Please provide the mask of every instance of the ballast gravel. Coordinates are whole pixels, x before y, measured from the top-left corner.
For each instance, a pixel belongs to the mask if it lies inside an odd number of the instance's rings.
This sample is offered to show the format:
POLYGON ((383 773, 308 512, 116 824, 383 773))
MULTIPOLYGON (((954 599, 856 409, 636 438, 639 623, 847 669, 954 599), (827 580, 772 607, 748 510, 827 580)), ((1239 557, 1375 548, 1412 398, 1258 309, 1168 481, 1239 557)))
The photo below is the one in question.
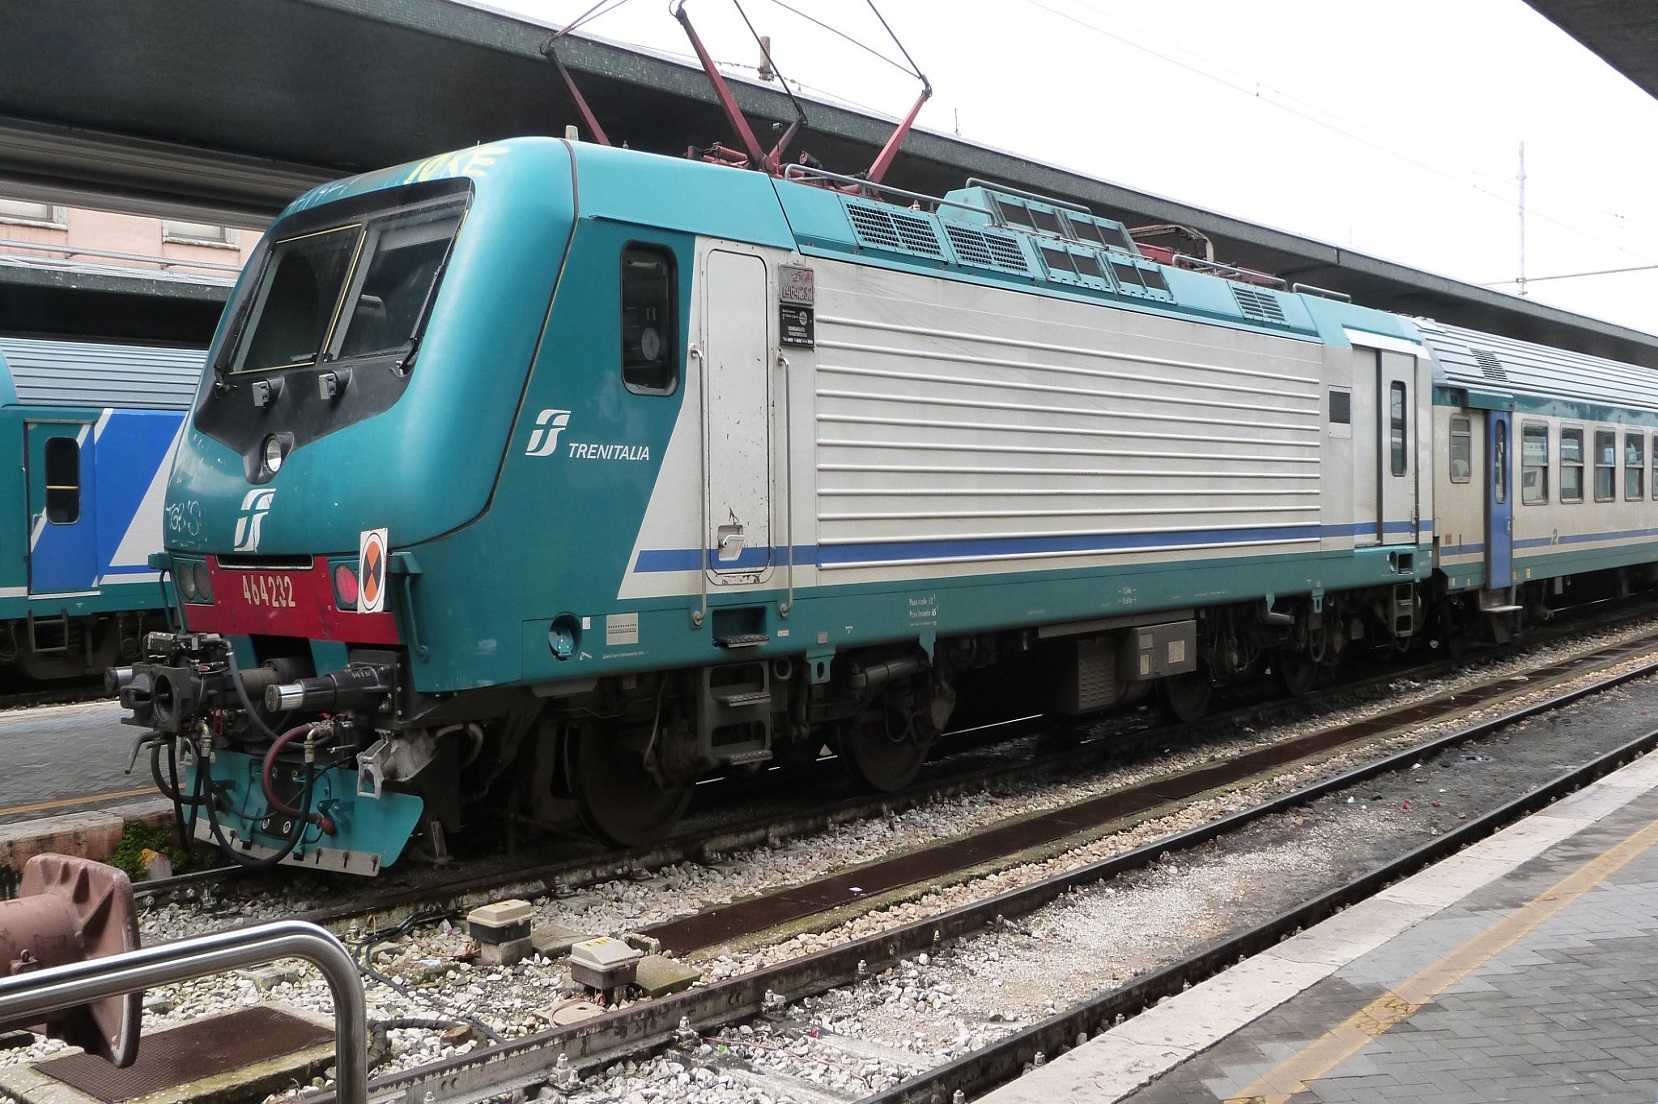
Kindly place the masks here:
MULTIPOLYGON (((775 1104, 857 1099, 1119 985, 1339 883, 1647 728, 1658 713, 1658 682, 1647 678, 1413 770, 1269 819, 1189 855, 1170 856, 1146 871, 1068 895, 1047 909, 871 974, 860 984, 791 1005, 683 1048, 584 1074, 563 1098, 593 1104, 775 1104)), ((536 920, 594 934, 618 934, 945 840, 1018 815, 1067 805, 1138 781, 1490 679, 1639 635, 1639 626, 1528 653, 1523 660, 1486 661, 1452 678, 1421 684, 1399 679, 1381 697, 1317 719, 1260 732, 1241 730, 1202 747, 1173 748, 1146 761, 1051 783, 1014 786, 959 797, 698 864, 675 864, 639 880, 617 880, 534 901, 536 920)), ((463 926, 439 921, 384 940, 363 929, 340 932, 391 986, 373 977, 365 982, 371 1021, 440 1023, 445 1027, 389 1027, 375 1032, 377 1073, 410 1068, 483 1046, 488 1032, 507 1039, 546 1028, 559 1008, 580 995, 562 962, 537 956, 508 969, 477 966, 463 926)), ((801 932, 773 946, 717 949, 693 960, 710 982, 913 921, 1178 833, 1351 768, 1382 753, 1373 747, 1341 754, 1183 807, 1122 832, 964 882, 937 886, 825 930, 801 932)), ((145 1032, 268 1000, 331 1015, 330 994, 319 975, 295 962, 147 992, 145 1032)), ((145 945, 290 914, 312 906, 298 882, 287 894, 160 903, 140 916, 145 945)), ((0 1053, 0 1064, 31 1063, 65 1050, 58 1042, 39 1042, 0 1053)), ((1389 743, 1409 747, 1462 720, 1428 727, 1389 743)), ((1504 714, 1543 690, 1480 711, 1504 714)))

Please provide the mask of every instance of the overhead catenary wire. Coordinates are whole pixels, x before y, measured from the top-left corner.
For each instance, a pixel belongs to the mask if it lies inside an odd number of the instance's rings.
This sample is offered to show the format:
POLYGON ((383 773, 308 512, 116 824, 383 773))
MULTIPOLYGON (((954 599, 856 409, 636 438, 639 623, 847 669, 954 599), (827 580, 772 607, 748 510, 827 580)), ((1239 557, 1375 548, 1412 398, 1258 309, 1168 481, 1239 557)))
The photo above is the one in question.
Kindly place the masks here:
MULTIPOLYGON (((1263 95, 1263 85, 1249 87, 1203 66, 1195 65, 1041 0, 1022 0, 1029 6, 1103 36, 1230 90, 1244 95, 1433 175, 1481 194, 1506 206, 1514 206, 1515 198, 1485 185, 1351 129, 1353 125, 1337 116, 1299 109, 1274 89, 1274 96, 1263 95)), ((1630 257, 1648 262, 1653 258, 1629 248, 1627 244, 1608 240, 1589 230, 1533 208, 1529 212, 1531 216, 1579 237, 1630 257)), ((1614 218, 1624 217, 1615 212, 1602 211, 1614 218)), ((1477 171, 1464 169, 1467 174, 1478 175, 1477 171)))

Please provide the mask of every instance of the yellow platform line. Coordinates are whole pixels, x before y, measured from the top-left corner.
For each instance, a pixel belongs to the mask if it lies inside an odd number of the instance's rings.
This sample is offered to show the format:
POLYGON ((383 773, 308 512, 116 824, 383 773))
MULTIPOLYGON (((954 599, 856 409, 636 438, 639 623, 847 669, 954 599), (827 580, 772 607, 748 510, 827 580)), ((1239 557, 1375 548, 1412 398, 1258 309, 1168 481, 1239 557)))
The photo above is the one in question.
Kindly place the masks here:
POLYGON ((1653 822, 1587 863, 1480 934, 1372 1002, 1295 1055, 1278 1064, 1226 1100, 1226 1104, 1286 1104, 1295 1094, 1307 1091, 1311 1084, 1363 1048, 1371 1041, 1412 1016, 1423 1005, 1554 916, 1658 842, 1658 821, 1653 822))
POLYGON ((27 805, 0 808, 0 817, 32 813, 73 807, 102 801, 146 796, 156 792, 153 787, 141 788, 108 793, 55 800, 27 805))

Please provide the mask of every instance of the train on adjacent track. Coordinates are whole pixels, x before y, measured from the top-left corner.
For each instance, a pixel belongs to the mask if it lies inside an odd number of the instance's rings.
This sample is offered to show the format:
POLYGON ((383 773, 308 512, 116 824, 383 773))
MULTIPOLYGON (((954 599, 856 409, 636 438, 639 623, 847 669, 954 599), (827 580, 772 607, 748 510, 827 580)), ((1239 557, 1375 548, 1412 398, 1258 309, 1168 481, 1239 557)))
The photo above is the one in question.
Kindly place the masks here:
POLYGON ((827 744, 872 788, 905 786, 948 726, 1016 711, 1076 716, 1158 693, 1177 716, 1197 716, 1215 685, 1268 667, 1293 691, 1345 656, 1509 634, 1567 587, 1648 585, 1658 558, 1658 397, 1648 369, 1387 313, 1139 245, 1121 223, 1073 205, 978 181, 935 201, 801 166, 776 175, 559 139, 524 137, 329 184, 295 201, 260 244, 225 313, 166 490, 166 554, 185 631, 149 636, 143 660, 112 672, 165 790, 231 858, 369 873, 463 828, 583 822, 605 840, 638 845, 671 830, 700 778, 813 760, 827 744))
POLYGON ((100 674, 110 665, 139 659, 145 634, 167 627, 168 598, 159 569, 148 560, 160 551, 164 485, 184 421, 199 384, 204 353, 198 349, 0 335, 0 447, 15 458, 20 476, 0 500, 0 546, 11 550, 0 559, 0 670, 15 676, 18 687, 100 674))

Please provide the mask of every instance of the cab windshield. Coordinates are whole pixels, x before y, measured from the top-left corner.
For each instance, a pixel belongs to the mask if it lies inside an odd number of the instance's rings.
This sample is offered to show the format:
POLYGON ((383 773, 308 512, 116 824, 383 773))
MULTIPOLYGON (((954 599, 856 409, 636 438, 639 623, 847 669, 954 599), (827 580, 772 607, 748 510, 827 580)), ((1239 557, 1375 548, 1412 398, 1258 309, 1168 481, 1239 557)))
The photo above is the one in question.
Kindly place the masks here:
POLYGON ((278 240, 273 246, 228 368, 232 374, 264 372, 350 358, 412 352, 464 213, 464 199, 449 199, 388 212, 278 240))

